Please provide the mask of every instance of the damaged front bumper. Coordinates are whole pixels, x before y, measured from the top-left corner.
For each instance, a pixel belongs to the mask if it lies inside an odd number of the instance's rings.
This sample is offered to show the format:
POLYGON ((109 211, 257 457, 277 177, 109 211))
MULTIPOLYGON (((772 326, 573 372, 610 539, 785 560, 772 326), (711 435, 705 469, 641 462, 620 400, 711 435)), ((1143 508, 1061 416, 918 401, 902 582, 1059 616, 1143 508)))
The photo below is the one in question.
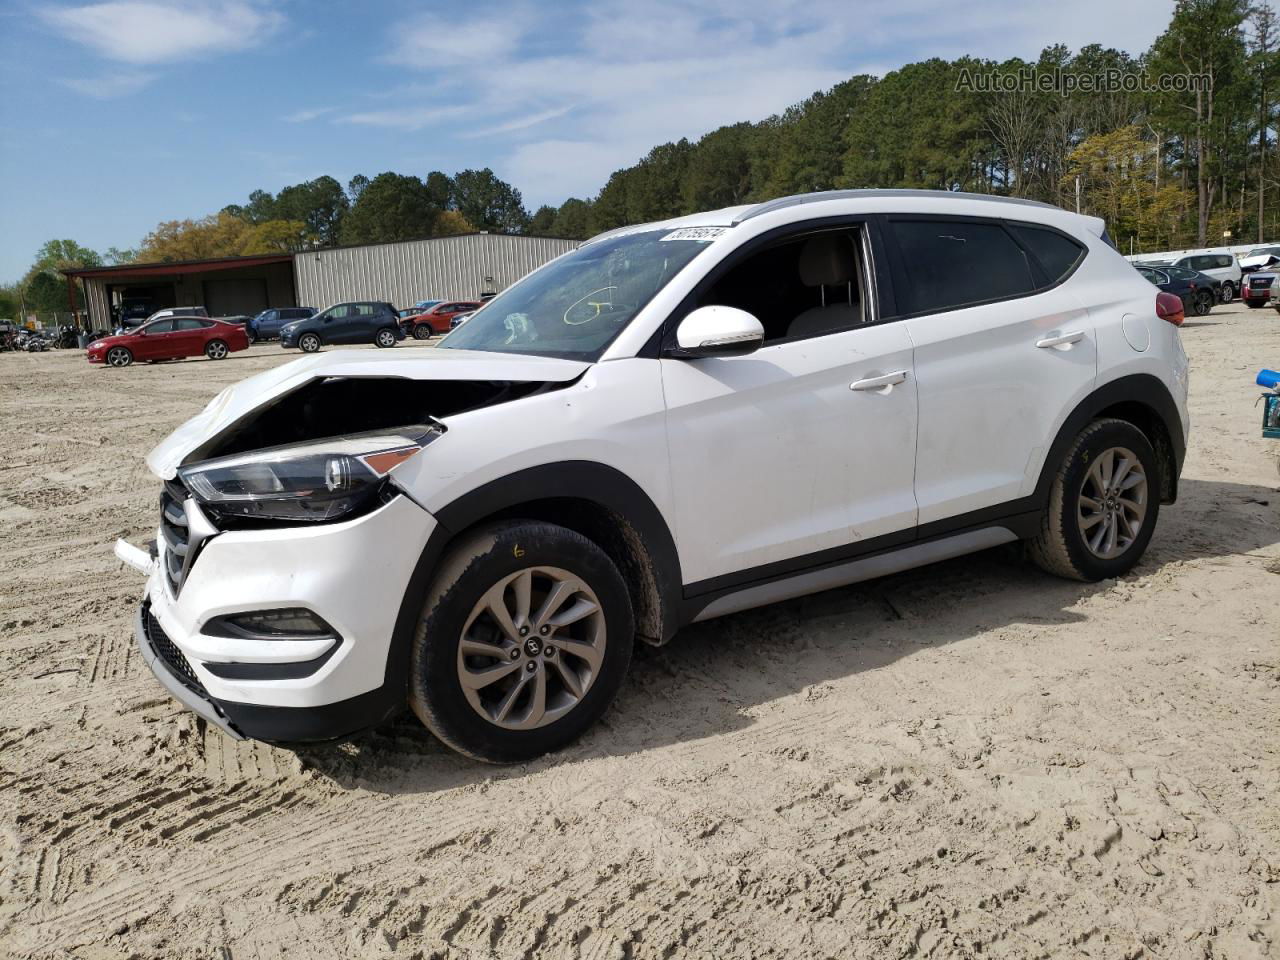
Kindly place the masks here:
POLYGON ((206 692, 193 687, 188 680, 180 679, 180 669, 170 665, 168 658, 161 654, 162 649, 172 656, 172 652, 164 648, 173 646, 151 614, 149 601, 143 601, 135 615, 135 640, 144 662, 168 692, 188 709, 220 729, 229 736, 238 740, 245 739, 244 735, 235 728, 206 692))
POLYGON ((167 544, 161 539, 156 557, 131 544, 117 545, 116 554, 129 565, 148 574, 148 584, 134 627, 144 660, 168 692, 194 712, 232 736, 282 742, 334 739, 381 722, 404 705, 404 678, 398 668, 388 669, 393 636, 413 571, 436 524, 433 517, 407 497, 399 496, 372 512, 349 521, 311 526, 221 532, 206 539, 176 594, 165 574, 167 544), (309 610, 335 629, 336 637, 316 640, 226 635, 217 622, 233 615, 294 608, 309 610))

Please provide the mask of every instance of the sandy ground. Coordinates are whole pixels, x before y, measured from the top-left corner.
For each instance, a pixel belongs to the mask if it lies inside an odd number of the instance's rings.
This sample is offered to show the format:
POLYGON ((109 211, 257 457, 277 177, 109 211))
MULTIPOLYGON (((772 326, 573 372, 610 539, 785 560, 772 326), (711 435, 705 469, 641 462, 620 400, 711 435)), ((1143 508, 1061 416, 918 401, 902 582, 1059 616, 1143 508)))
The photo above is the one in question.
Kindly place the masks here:
POLYGON ((1274 442, 1260 439, 1253 371, 1280 364, 1280 316, 1233 306, 1183 329, 1194 366, 1193 435, 1178 505, 1164 510, 1148 556, 1133 576, 1092 586, 1058 581, 1027 566, 1012 547, 702 625, 660 650, 641 650, 620 702, 598 729, 563 754, 515 768, 484 767, 449 754, 409 719, 352 741, 293 752, 225 739, 170 702, 133 651, 130 620, 142 584, 110 556, 114 537, 150 538, 158 488, 140 459, 151 445, 228 383, 287 358, 275 345, 229 359, 106 370, 89 368, 76 351, 0 358, 0 954, 43 957, 886 957, 919 956, 1259 957, 1280 955, 1280 498, 1274 442))

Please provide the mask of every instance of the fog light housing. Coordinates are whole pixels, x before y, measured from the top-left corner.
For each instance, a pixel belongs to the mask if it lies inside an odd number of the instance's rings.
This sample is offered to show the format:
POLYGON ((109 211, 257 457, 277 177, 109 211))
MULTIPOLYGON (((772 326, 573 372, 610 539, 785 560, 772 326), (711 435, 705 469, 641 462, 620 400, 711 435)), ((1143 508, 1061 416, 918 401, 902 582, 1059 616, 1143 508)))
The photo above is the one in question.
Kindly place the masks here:
POLYGON ((214 618, 205 625, 203 632, 212 636, 265 640, 310 640, 338 636, 337 632, 325 620, 306 608, 282 608, 223 615, 214 618))

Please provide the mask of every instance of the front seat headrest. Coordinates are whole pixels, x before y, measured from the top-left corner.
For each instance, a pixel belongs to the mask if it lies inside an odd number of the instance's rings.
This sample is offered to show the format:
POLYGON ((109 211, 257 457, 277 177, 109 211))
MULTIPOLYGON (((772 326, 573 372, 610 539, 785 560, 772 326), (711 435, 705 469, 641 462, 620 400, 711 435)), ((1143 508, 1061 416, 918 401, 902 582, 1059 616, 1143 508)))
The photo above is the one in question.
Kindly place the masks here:
POLYGON ((852 239, 846 235, 831 232, 810 238, 802 249, 799 260, 799 270, 802 283, 809 287, 842 285, 853 281, 856 275, 857 266, 852 239))

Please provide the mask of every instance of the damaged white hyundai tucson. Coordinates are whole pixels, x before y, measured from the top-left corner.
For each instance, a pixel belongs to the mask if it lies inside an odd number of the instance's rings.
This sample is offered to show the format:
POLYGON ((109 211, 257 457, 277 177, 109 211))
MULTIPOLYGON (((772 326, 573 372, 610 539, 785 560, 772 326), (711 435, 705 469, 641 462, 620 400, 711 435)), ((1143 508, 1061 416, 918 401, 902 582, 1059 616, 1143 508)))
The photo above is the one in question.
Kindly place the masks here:
POLYGON ((445 744, 482 761, 519 761, 565 745, 605 712, 623 682, 635 640, 661 645, 686 624, 1019 540, 1044 570, 1089 581, 1130 571, 1149 544, 1161 505, 1174 502, 1189 426, 1179 300, 1154 291, 1109 244, 1102 221, 1030 202, 914 191, 847 191, 806 195, 614 231, 594 238, 508 288, 433 350, 332 353, 303 358, 230 387, 150 453, 148 465, 163 482, 158 539, 150 552, 119 542, 117 554, 149 575, 136 626, 144 659, 175 698, 231 736, 295 742, 341 737, 383 722, 407 705, 445 744))

